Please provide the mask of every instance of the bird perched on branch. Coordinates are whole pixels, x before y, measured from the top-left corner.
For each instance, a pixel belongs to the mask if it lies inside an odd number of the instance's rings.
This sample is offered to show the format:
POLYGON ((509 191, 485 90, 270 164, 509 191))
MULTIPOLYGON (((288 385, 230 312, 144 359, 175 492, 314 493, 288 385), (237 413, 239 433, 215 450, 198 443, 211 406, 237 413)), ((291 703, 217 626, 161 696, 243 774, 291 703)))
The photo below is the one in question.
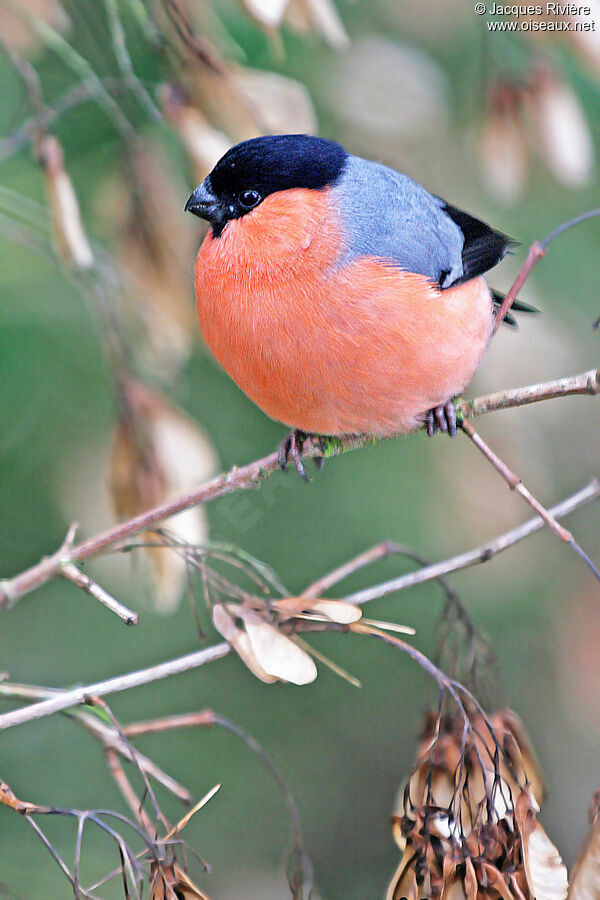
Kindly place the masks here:
POLYGON ((338 143, 307 135, 278 135, 247 140, 229 150, 187 201, 185 209, 212 225, 200 248, 194 273, 201 332, 213 354, 238 385, 268 415, 294 429, 279 451, 282 467, 291 457, 303 476, 302 442, 308 434, 388 436, 407 433, 425 424, 430 435, 437 429, 456 434, 456 420, 451 399, 462 391, 474 375, 491 337, 498 300, 481 276, 499 262, 516 242, 430 193, 409 178, 385 166, 350 154, 338 143))

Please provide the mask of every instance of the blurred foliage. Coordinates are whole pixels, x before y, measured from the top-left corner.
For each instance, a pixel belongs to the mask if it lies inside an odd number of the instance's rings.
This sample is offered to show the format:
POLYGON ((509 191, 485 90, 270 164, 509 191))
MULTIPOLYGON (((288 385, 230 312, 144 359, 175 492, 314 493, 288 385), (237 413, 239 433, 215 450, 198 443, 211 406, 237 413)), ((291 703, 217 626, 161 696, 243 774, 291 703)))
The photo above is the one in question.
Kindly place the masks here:
MULTIPOLYGON (((254 407, 207 354, 194 330, 192 272, 200 228, 181 209, 218 146, 264 130, 303 130, 313 119, 321 134, 342 140, 348 149, 393 165, 528 245, 564 220, 600 203, 594 149, 600 136, 599 63, 593 47, 541 35, 490 34, 470 5, 444 0, 338 0, 337 7, 351 42, 297 16, 275 30, 248 15, 262 4, 178 0, 215 69, 179 40, 161 5, 132 0, 33 3, 30 22, 21 3, 0 6, 4 52, 0 58, 0 243, 2 282, 0 313, 0 573, 9 577, 59 546, 72 519, 86 536, 113 520, 105 484, 122 374, 108 339, 116 328, 128 347, 127 370, 186 413, 209 438, 224 468, 262 456, 276 446, 285 432, 254 407), (35 116, 59 139, 95 257, 92 275, 61 264, 53 249, 35 116), (116 8, 138 83, 128 86, 111 33, 110 8, 116 8), (71 94, 93 72, 111 101, 71 94), (181 323, 172 340, 155 317, 170 317, 181 323), (255 69, 296 80, 290 83, 252 79, 255 69), (29 64, 37 74, 43 97, 38 99, 29 64)), ((112 709, 124 721, 210 707, 241 723, 267 747, 297 798, 320 897, 380 898, 399 860, 388 829, 395 789, 412 762, 422 711, 434 695, 423 673, 389 648, 330 633, 310 640, 362 681, 359 691, 322 668, 315 684, 302 688, 262 685, 234 658, 116 697, 112 709)), ((234 543, 271 565, 292 592, 386 537, 403 542, 431 559, 440 559, 492 537, 529 516, 468 443, 415 435, 327 462, 308 487, 288 471, 253 492, 225 497, 207 508, 211 538, 234 543)), ((483 568, 461 572, 453 580, 476 623, 489 634, 500 663, 490 674, 488 695, 517 709, 535 743, 550 791, 543 824, 570 863, 584 835, 587 803, 597 784, 599 610, 596 585, 578 559, 543 532, 483 568)), ((103 678, 185 653, 199 646, 189 603, 166 618, 153 607, 151 577, 140 561, 107 559, 89 566, 106 587, 142 615, 138 627, 127 629, 72 586, 57 580, 2 615, 0 667, 18 681, 60 686, 103 678)), ((186 836, 214 869, 201 883, 211 897, 283 898, 287 827, 280 798, 255 759, 227 733, 186 731, 169 740, 149 735, 141 746, 199 796, 219 781, 223 789, 188 826, 186 836)), ((469 392, 484 392, 564 375, 598 365, 599 220, 593 220, 559 238, 522 293, 544 313, 497 336, 469 392)), ((582 397, 491 416, 480 427, 485 437, 548 506, 596 475, 599 404, 582 397)), ((93 740, 68 720, 56 717, 3 733, 2 774, 18 795, 48 805, 124 807, 93 740)), ((67 897, 68 885, 35 836, 8 811, 0 815, 3 855, 0 880, 13 897, 67 897)), ((376 602, 369 614, 416 626, 418 647, 433 653, 435 620, 444 600, 438 585, 376 602)), ((600 552, 596 509, 578 512, 574 531, 597 561, 600 552)), ((100 875, 115 866, 113 849, 91 834, 86 840, 86 856, 100 875)), ((348 581, 348 589, 397 573, 409 565, 393 558, 348 581)), ((522 259, 522 252, 494 272, 493 286, 506 290, 522 259)), ((53 823, 52 838, 68 859, 74 836, 65 823, 53 823)))

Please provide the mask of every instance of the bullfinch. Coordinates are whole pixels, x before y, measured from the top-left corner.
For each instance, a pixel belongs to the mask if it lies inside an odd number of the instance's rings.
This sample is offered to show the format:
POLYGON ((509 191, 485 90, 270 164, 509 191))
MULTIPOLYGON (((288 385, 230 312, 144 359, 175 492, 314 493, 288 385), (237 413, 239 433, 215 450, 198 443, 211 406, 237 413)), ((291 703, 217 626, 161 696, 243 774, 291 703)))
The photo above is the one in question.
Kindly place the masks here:
POLYGON ((351 155, 337 142, 301 134, 260 137, 240 143, 228 151, 187 201, 185 209, 209 222, 211 226, 199 250, 195 270, 195 287, 202 334, 211 351, 240 388, 270 417, 294 429, 279 451, 282 467, 291 456, 303 476, 302 442, 308 434, 323 436, 362 435, 381 437, 404 434, 426 424, 429 435, 438 428, 455 435, 456 423, 451 399, 462 391, 474 375, 490 340, 499 296, 491 292, 482 276, 502 259, 515 243, 483 222, 443 201, 403 174, 381 164, 351 155))

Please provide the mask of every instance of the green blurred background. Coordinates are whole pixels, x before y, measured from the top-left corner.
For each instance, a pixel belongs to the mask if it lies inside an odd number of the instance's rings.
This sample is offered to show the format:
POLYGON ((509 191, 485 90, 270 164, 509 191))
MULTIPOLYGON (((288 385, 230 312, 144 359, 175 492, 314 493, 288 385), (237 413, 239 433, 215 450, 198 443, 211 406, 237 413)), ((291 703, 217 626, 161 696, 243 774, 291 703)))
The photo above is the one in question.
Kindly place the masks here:
MULTIPOLYGON (((490 35, 468 2, 337 0, 351 44, 333 49, 322 37, 285 27, 274 37, 232 0, 207 5, 189 0, 191 14, 228 61, 289 76, 307 85, 322 134, 343 141, 348 149, 392 165, 521 241, 524 246, 493 273, 493 286, 507 290, 529 244, 563 221, 598 204, 598 176, 591 149, 600 136, 599 49, 540 35, 490 35)), ((363 682, 358 690, 323 668, 312 686, 262 685, 232 656, 205 668, 111 698, 111 707, 121 722, 211 707, 247 728, 270 753, 297 798, 319 898, 381 898, 399 858, 388 827, 395 791, 411 765, 425 707, 437 697, 426 677, 409 659, 374 641, 332 634, 309 639, 363 682)), ((102 488, 114 418, 113 388, 97 314, 61 267, 33 251, 15 219, 21 199, 1 193, 0 401, 0 576, 10 577, 58 547, 71 520, 78 520, 86 536, 111 522, 102 488)), ((400 541, 435 561, 476 545, 527 519, 530 514, 466 440, 415 435, 329 461, 308 486, 288 470, 257 491, 218 500, 207 509, 211 538, 234 543, 271 565, 292 592, 384 538, 400 541)), ((597 583, 569 549, 544 531, 484 566, 459 573, 452 580, 477 626, 487 633, 499 659, 485 694, 489 707, 506 702, 523 717, 550 787, 542 822, 570 865, 586 832, 586 806, 599 781, 600 609, 597 583)), ((167 617, 154 610, 145 568, 107 560, 88 568, 142 619, 129 630, 87 596, 58 580, 24 599, 0 621, 0 667, 15 681, 55 686, 87 683, 180 655, 199 647, 189 602, 167 617)), ((185 837, 213 867, 207 877, 191 859, 191 872, 212 898, 284 898, 289 829, 281 796, 257 759, 235 736, 214 729, 141 739, 138 745, 199 796, 219 781, 222 790, 187 827, 185 837)), ((570 374, 598 365, 598 334, 591 325, 600 313, 600 222, 594 219, 557 239, 521 294, 543 311, 498 334, 468 394, 477 394, 570 374)), ((544 503, 557 502, 598 474, 598 402, 574 398, 487 417, 477 427, 544 503)), ((0 773, 19 797, 51 806, 125 808, 96 742, 69 719, 55 717, 3 732, 0 773)), ((215 446, 224 469, 274 450, 285 433, 247 400, 195 339, 194 351, 178 373, 167 379, 146 359, 142 376, 201 424, 215 446)), ((114 208, 126 204, 127 180, 112 184, 124 158, 123 142, 98 104, 89 101, 66 112, 54 124, 91 239, 118 256, 114 208)), ((10 897, 68 897, 71 889, 26 822, 8 811, 0 812, 2 890, 10 897)), ((199 225, 180 210, 196 181, 176 129, 150 119, 129 93, 117 99, 145 146, 161 150, 173 187, 171 216, 180 216, 192 248, 200 239, 199 225)), ((98 0, 64 3, 63 35, 103 79, 119 76, 104 4, 98 0)), ((368 614, 415 626, 417 647, 433 654, 435 621, 444 601, 439 585, 431 584, 373 603, 368 614)), ((152 95, 174 69, 143 32, 134 1, 117 3, 137 74, 152 95)), ((0 144, 0 184, 45 205, 44 178, 28 143, 14 154, 0 144)), ((5 53, 0 61, 0 128, 7 137, 33 114, 22 82, 5 53)), ((35 65, 49 106, 78 80, 61 57, 38 41, 18 50, 35 65)), ((113 847, 89 830, 83 844, 90 880, 119 864, 113 847)), ((599 563, 598 509, 591 505, 568 521, 582 544, 599 563)), ((390 559, 348 581, 348 590, 409 569, 400 559, 390 559)), ((74 823, 43 822, 65 860, 73 857, 74 823)), ((194 251, 181 263, 191 309, 194 251)), ((173 821, 184 813, 167 797, 163 809, 173 821)), ((4 41, 11 43, 10 25, 2 19, 4 41)), ((209 643, 217 639, 203 613, 209 643)))

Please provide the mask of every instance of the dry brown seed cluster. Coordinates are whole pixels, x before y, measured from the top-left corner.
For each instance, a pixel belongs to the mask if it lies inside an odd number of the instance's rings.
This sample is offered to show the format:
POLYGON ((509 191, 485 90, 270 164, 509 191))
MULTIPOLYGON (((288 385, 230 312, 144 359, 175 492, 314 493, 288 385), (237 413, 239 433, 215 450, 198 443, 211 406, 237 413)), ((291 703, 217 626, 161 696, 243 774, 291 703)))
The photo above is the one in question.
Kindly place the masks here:
POLYGON ((456 715, 428 716, 415 768, 401 792, 399 812, 394 816, 394 836, 403 853, 401 862, 389 886, 387 900, 430 898, 434 900, 472 900, 485 897, 524 900, 543 897, 547 900, 560 900, 567 897, 567 872, 558 852, 536 819, 545 792, 539 769, 520 721, 510 710, 501 710, 488 719, 478 711, 471 711, 463 717, 456 715))

